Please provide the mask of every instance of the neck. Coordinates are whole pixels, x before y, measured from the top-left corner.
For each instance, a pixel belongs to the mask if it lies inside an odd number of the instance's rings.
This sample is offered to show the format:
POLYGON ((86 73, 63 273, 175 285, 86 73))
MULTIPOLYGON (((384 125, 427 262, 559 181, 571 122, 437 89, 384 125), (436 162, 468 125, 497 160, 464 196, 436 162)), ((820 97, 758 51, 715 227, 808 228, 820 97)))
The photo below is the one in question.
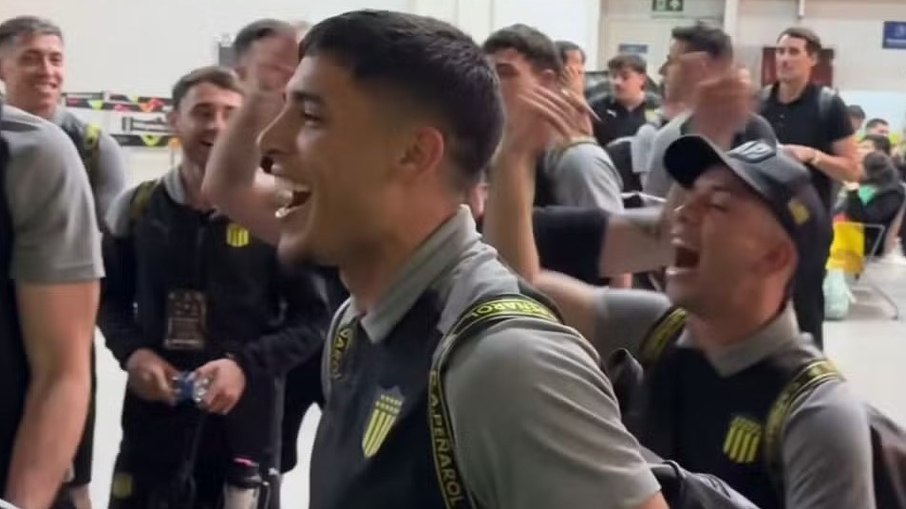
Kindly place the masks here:
POLYGON ((794 101, 800 97, 809 83, 809 80, 806 76, 806 78, 799 80, 783 82, 779 82, 777 99, 782 103, 789 103, 794 101))
POLYGON ((700 314, 690 314, 688 324, 696 345, 706 352, 741 343, 746 341, 778 316, 778 307, 775 302, 768 305, 767 300, 761 299, 762 305, 753 305, 753 299, 738 304, 735 311, 723 310, 707 316, 700 314))
POLYGON ((188 205, 197 210, 207 212, 213 208, 209 201, 205 198, 201 190, 204 172, 202 167, 184 158, 180 164, 178 171, 184 188, 188 205))
POLYGON ((7 104, 20 109, 32 115, 37 116, 46 120, 51 120, 55 113, 58 104, 54 103, 31 105, 23 101, 19 101, 14 95, 9 95, 6 100, 7 104))
POLYGON ((645 94, 643 93, 638 95, 621 102, 624 107, 628 110, 632 110, 640 106, 645 100, 645 94))
POLYGON ((406 228, 399 228, 394 232, 383 235, 373 244, 356 248, 357 254, 352 258, 340 264, 341 279, 354 299, 360 312, 366 313, 372 310, 381 297, 387 293, 397 276, 416 251, 437 229, 456 213, 458 207, 430 214, 417 214, 423 219, 415 223, 406 224, 406 228))

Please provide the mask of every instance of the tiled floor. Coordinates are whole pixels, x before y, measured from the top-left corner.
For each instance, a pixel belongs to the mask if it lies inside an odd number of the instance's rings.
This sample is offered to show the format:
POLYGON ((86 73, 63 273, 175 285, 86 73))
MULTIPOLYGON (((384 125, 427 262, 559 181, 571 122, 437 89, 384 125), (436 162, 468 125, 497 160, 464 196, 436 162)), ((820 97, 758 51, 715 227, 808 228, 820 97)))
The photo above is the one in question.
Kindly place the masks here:
MULTIPOLYGON (((826 323, 825 333, 828 352, 862 396, 906 426, 906 371, 902 368, 906 361, 906 322, 902 316, 898 321, 891 320, 892 310, 875 296, 858 292, 859 302, 854 305, 847 321, 826 323)), ((96 507, 106 507, 112 465, 121 435, 119 420, 125 377, 104 347, 99 337, 98 390, 99 399, 95 443, 94 480, 92 494, 96 507)), ((902 310, 906 314, 906 262, 902 265, 881 265, 872 268, 866 276, 868 281, 875 282, 898 302, 902 310)), ((303 463, 286 477, 283 487, 284 508, 306 508, 308 500, 308 467, 303 463)), ((299 443, 300 458, 309 458, 319 412, 312 410, 305 420, 299 443)), ((136 177, 148 178, 167 165, 166 157, 155 154, 141 154, 133 160, 149 170, 140 172, 136 177)))

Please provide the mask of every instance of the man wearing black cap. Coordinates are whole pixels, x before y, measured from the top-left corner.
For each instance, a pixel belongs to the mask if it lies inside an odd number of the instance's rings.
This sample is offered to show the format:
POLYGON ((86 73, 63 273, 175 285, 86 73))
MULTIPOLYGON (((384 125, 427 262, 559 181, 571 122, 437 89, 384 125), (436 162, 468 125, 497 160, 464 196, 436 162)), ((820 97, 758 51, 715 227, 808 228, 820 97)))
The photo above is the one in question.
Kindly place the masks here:
POLYGON ((672 177, 687 191, 673 217, 670 234, 677 255, 667 271, 667 297, 653 292, 596 288, 560 274, 541 272, 531 238, 531 165, 494 167, 488 215, 494 216, 494 194, 508 194, 507 206, 518 212, 510 229, 488 228, 485 236, 514 268, 557 302, 568 322, 593 342, 603 358, 621 347, 640 359, 646 371, 640 399, 623 417, 643 445, 690 470, 715 474, 762 508, 874 508, 869 430, 864 409, 846 384, 832 378, 796 402, 783 420, 782 434, 771 433, 767 417, 791 381, 804 369, 826 359, 800 332, 790 301, 790 287, 797 265, 822 255, 830 238, 826 212, 810 182, 809 171, 768 143, 751 141, 726 154, 700 136, 685 136, 669 146, 664 162, 672 177))

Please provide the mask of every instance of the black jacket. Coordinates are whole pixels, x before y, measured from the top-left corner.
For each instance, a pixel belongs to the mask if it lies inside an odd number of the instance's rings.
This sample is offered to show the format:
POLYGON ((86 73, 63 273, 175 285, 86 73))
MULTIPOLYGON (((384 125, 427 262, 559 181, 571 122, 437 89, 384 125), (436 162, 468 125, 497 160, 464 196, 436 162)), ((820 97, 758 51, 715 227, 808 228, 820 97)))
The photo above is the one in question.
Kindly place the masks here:
POLYGON ((253 237, 223 216, 198 211, 175 200, 171 194, 178 194, 178 175, 172 173, 159 181, 143 185, 113 206, 110 223, 128 226, 116 228, 105 240, 105 261, 108 276, 98 320, 108 347, 123 366, 135 350, 148 347, 179 369, 190 370, 226 354, 232 355, 247 374, 282 375, 320 350, 329 317, 321 279, 310 270, 296 270, 290 275, 279 266, 274 249, 253 237), (168 299, 176 290, 200 292, 205 298, 205 346, 200 351, 181 351, 165 347, 168 324, 168 299))

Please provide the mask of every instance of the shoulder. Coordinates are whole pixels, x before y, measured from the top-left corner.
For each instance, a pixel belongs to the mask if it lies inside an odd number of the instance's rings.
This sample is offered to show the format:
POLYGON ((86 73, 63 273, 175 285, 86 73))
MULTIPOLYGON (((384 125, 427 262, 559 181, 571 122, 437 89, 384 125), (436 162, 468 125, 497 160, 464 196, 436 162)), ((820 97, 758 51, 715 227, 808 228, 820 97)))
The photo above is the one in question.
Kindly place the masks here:
POLYGON ((820 385, 798 405, 788 419, 782 442, 782 457, 787 507, 875 507, 870 503, 873 493, 871 440, 869 423, 866 408, 846 382, 834 380, 820 385))
POLYGON ((116 237, 125 237, 131 234, 132 217, 136 200, 142 200, 146 202, 160 185, 160 179, 156 179, 143 182, 125 190, 115 197, 108 210, 105 219, 106 225, 110 233, 116 237))
MULTIPOLYGON (((868 419, 865 405, 855 394, 850 385, 843 381, 833 380, 817 387, 795 407, 788 420, 783 440, 783 448, 804 446, 796 439, 802 439, 816 447, 824 447, 828 445, 825 440, 831 437, 841 438, 847 436, 858 440, 868 436, 868 419)), ((843 442, 852 442, 848 439, 843 442)))
POLYGON ((44 157, 53 157, 63 159, 79 158, 71 142, 62 130, 52 123, 36 116, 31 115, 17 108, 5 104, 3 108, 2 127, 3 135, 9 146, 10 150, 11 160, 14 164, 19 161, 29 162, 44 157))
POLYGON ((70 169, 83 165, 79 155, 72 143, 63 131, 52 123, 8 105, 4 105, 2 125, 3 137, 9 146, 10 156, 8 179, 14 182, 19 178, 27 178, 31 181, 40 182, 46 187, 51 182, 75 180, 70 177, 70 169))

